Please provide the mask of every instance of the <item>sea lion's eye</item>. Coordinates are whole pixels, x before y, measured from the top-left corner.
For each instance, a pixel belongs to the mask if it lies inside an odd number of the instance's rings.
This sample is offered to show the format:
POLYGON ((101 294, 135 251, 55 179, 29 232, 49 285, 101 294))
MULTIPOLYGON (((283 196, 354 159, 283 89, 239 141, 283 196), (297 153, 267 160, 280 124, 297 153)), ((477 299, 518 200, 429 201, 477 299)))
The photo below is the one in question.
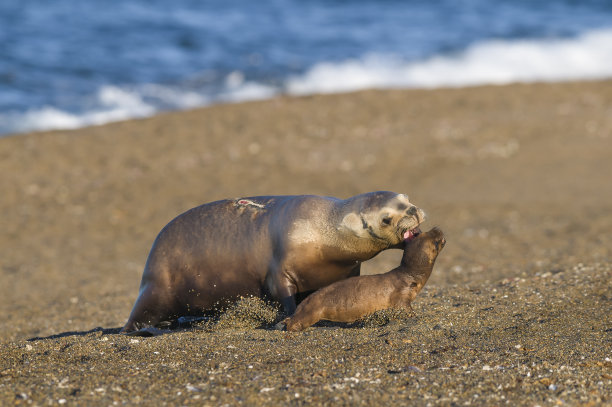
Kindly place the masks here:
POLYGON ((392 218, 390 217, 384 217, 382 220, 383 223, 387 225, 390 225, 392 220, 392 218))

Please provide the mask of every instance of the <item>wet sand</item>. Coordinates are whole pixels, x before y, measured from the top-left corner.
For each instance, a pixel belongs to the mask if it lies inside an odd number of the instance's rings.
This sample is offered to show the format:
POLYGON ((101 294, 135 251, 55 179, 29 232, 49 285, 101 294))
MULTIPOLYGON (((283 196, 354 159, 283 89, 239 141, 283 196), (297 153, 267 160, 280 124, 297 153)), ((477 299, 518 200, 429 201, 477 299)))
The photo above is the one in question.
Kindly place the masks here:
MULTIPOLYGON (((521 85, 441 90, 371 91, 342 95, 315 96, 220 106, 83 129, 12 136, 0 139, 0 305, 4 317, 0 322, 0 404, 44 405, 181 404, 346 404, 385 405, 392 403, 479 405, 612 405, 612 177, 612 81, 578 83, 521 85), (155 235, 174 216, 196 205, 221 198, 266 194, 318 194, 346 197, 375 189, 405 192, 429 214, 424 229, 438 224, 449 238, 426 287, 414 303, 415 315, 410 318, 378 318, 379 323, 346 325, 322 323, 300 334, 268 330, 270 311, 242 305, 221 323, 151 338, 134 338, 117 335, 136 297, 142 269, 155 235)), ((364 264, 364 273, 382 273, 398 265, 402 252, 393 249, 364 264)))

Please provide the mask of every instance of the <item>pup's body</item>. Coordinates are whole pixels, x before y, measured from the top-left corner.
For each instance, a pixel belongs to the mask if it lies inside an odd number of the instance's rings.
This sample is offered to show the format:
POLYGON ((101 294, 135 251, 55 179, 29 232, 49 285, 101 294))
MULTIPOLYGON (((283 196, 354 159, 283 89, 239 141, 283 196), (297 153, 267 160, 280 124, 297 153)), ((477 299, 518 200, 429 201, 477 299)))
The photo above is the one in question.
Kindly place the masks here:
POLYGON ((444 246, 446 242, 442 231, 436 227, 431 230, 420 234, 410 241, 404 242, 404 252, 401 265, 385 274, 354 277, 334 283, 319 290, 307 297, 298 307, 294 315, 284 320, 288 331, 301 331, 322 319, 337 322, 351 322, 380 310, 392 308, 410 308, 410 304, 421 290, 430 276, 437 256, 444 246))

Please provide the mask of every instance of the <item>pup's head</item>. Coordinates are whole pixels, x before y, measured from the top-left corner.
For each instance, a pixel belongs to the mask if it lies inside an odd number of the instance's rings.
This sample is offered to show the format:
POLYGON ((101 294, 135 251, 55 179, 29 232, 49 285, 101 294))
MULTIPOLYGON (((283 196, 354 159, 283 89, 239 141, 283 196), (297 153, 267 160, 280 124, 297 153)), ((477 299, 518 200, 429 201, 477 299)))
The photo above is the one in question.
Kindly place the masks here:
POLYGON ((421 268, 432 267, 438 255, 444 247, 446 243, 445 237, 441 229, 435 227, 426 232, 417 233, 412 239, 409 239, 404 242, 404 254, 402 260, 402 265, 409 266, 416 269, 421 268))

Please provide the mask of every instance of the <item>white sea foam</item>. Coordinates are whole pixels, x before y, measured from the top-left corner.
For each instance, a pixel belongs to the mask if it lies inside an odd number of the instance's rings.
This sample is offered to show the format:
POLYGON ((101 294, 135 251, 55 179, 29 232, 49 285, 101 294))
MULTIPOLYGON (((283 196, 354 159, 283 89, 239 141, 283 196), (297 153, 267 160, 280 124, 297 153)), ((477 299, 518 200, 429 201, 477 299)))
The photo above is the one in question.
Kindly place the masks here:
POLYGON ((50 106, 46 106, 23 112, 16 112, 0 113, 0 132, 20 132, 77 128, 135 118, 139 118, 151 116, 161 110, 179 110, 204 106, 217 102, 239 102, 243 101, 267 99, 277 95, 279 90, 267 85, 245 80, 243 75, 237 71, 227 76, 221 91, 216 94, 207 95, 196 91, 156 84, 146 84, 126 89, 115 86, 102 86, 93 98, 90 108, 79 114, 72 113, 50 106))
POLYGON ((278 94, 278 89, 268 85, 246 80, 243 73, 238 71, 236 71, 229 74, 225 79, 225 90, 218 96, 217 100, 224 102, 235 102, 268 99, 278 94))
POLYGON ((352 60, 336 63, 319 63, 303 75, 290 78, 287 82, 287 92, 291 94, 331 93, 373 88, 416 88, 457 87, 484 84, 504 84, 516 82, 553 81, 612 78, 612 29, 587 32, 577 38, 525 40, 500 40, 477 43, 462 52, 451 55, 439 55, 423 61, 407 62, 384 55, 369 55, 357 60, 352 60))
POLYGON ((137 93, 146 100, 153 106, 165 106, 172 109, 187 109, 205 105, 210 103, 210 99, 204 95, 198 92, 169 86, 154 84, 146 84, 138 87, 137 93))
POLYGON ((105 86, 100 88, 95 97, 94 107, 80 114, 71 113, 49 106, 30 110, 24 113, 10 113, 0 114, 0 119, 2 126, 15 132, 61 129, 72 129, 92 125, 97 125, 132 118, 150 116, 156 112, 156 108, 145 102, 140 94, 113 86, 105 86))
POLYGON ((289 78, 279 87, 246 80, 244 74, 238 71, 230 73, 215 93, 166 85, 148 84, 128 87, 102 86, 93 97, 89 108, 78 114, 47 106, 23 112, 0 113, 0 132, 19 132, 55 129, 69 129, 152 115, 161 110, 192 108, 218 102, 236 102, 271 98, 281 93, 296 95, 345 92, 370 88, 418 88, 457 87, 484 84, 505 84, 515 82, 556 81, 611 78, 612 74, 612 28, 584 33, 576 38, 525 40, 500 40, 477 43, 463 51, 450 55, 439 55, 425 60, 408 62, 392 56, 371 54, 358 59, 335 63, 325 62, 317 64, 303 74, 289 78))

